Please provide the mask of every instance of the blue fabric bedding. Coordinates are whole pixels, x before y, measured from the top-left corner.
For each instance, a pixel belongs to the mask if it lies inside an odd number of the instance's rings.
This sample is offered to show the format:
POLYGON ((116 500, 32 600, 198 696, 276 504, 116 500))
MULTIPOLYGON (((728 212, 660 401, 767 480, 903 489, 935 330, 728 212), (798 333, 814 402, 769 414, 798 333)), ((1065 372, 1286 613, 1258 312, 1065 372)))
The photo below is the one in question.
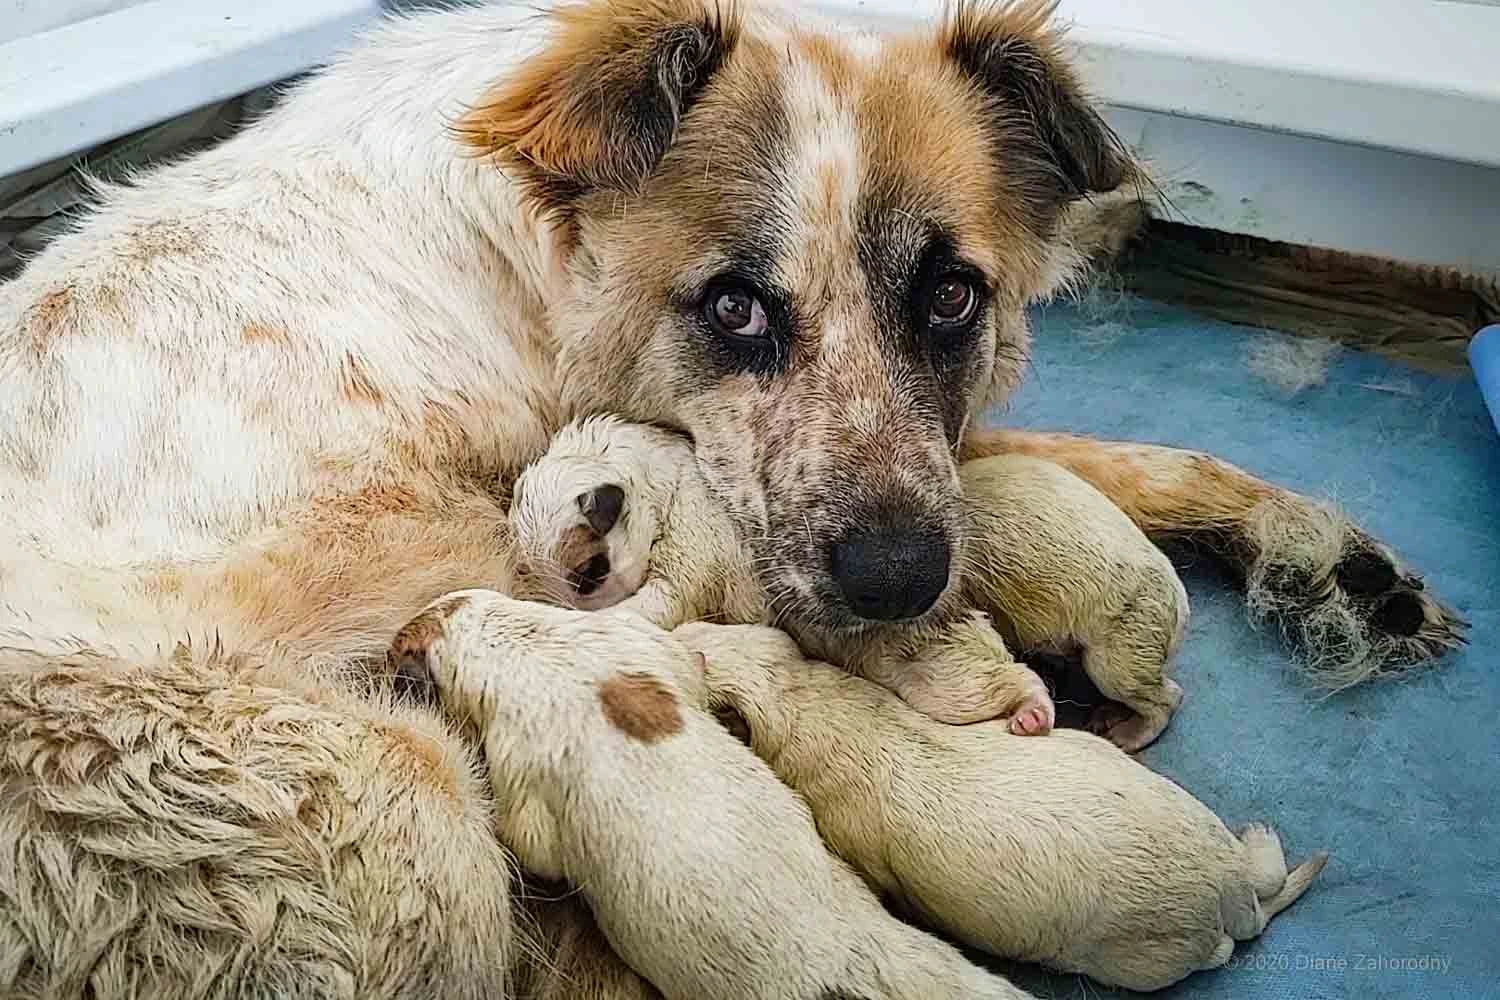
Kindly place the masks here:
MULTIPOLYGON (((1500 442, 1472 379, 1432 376, 1349 350, 1334 357, 1326 383, 1290 393, 1251 373, 1246 354, 1278 336, 1210 321, 1175 309, 1127 299, 1123 318, 1065 305, 1039 313, 1034 372, 998 422, 1205 449, 1289 487, 1336 499, 1355 519, 1393 546, 1473 625, 1470 648, 1397 682, 1379 682, 1326 698, 1300 681, 1287 648, 1272 630, 1250 625, 1240 596, 1214 570, 1183 566, 1195 616, 1175 669, 1188 697, 1163 738, 1144 755, 1151 765, 1184 785, 1233 825, 1264 818, 1280 829, 1291 861, 1322 847, 1334 856, 1318 883, 1255 942, 1241 946, 1228 968, 1195 976, 1158 996, 1247 999, 1500 997, 1500 665, 1493 647, 1500 623, 1500 442)), ((1085 980, 1006 969, 1042 997, 1120 996, 1085 980)))

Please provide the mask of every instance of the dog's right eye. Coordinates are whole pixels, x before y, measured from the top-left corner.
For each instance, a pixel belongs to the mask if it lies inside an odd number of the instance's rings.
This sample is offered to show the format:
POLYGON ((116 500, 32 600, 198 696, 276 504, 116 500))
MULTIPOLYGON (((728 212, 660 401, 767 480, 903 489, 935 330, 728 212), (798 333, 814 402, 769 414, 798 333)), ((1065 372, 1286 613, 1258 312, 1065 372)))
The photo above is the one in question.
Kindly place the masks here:
POLYGON ((704 302, 704 319, 715 332, 725 336, 754 339, 766 336, 769 326, 766 310, 759 297, 744 285, 731 284, 717 286, 711 289, 704 302))

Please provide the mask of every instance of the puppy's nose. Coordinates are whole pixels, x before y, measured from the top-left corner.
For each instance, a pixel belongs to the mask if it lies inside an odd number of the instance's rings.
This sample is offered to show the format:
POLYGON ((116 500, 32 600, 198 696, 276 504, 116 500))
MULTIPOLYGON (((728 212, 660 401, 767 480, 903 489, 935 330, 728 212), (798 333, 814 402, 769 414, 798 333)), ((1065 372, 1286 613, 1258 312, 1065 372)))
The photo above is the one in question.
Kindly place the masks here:
POLYGON ((849 533, 833 545, 830 552, 830 572, 853 613, 871 621, 896 621, 914 618, 929 610, 943 593, 949 579, 950 547, 943 531, 894 516, 880 516, 868 526, 849 533))
POLYGON ((618 521, 622 511, 625 496, 622 488, 614 484, 605 484, 577 496, 578 506, 593 530, 601 537, 608 534, 618 521))

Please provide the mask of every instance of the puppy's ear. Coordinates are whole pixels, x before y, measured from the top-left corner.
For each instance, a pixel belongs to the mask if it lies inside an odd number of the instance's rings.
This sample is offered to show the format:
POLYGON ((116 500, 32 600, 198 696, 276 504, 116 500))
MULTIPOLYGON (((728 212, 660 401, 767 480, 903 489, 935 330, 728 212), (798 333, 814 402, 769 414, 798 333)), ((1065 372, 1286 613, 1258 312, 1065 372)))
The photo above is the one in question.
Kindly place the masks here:
POLYGON ((522 65, 456 124, 457 135, 467 146, 495 156, 524 183, 543 211, 558 212, 581 193, 601 189, 629 190, 651 173, 673 140, 680 120, 736 44, 740 26, 734 10, 718 7, 718 0, 583 0, 561 6, 549 13, 555 32, 545 48, 522 65))
POLYGON ((984 95, 990 107, 999 152, 1009 172, 1025 187, 1022 192, 1041 222, 1050 230, 1064 204, 1090 193, 1112 191, 1137 174, 1135 164, 1119 140, 1086 98, 1063 53, 1060 28, 1052 22, 1057 0, 1012 0, 1008 3, 959 0, 947 13, 938 33, 943 52, 984 95))

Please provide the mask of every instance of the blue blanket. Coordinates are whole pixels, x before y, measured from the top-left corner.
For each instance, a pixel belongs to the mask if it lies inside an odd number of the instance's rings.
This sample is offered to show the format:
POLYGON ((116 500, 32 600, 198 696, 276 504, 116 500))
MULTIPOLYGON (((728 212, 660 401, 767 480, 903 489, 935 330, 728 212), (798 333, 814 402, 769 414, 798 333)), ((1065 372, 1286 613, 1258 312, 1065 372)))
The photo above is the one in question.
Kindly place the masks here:
MULTIPOLYGON (((1035 365, 1026 385, 996 422, 1179 445, 1209 451, 1283 485, 1336 499, 1355 519, 1393 546, 1473 625, 1470 648, 1398 682, 1379 682, 1326 698, 1300 681, 1286 648, 1271 628, 1252 628, 1239 594, 1202 566, 1182 568, 1193 603, 1193 621, 1175 669, 1188 697, 1163 738, 1144 755, 1150 765, 1180 782, 1233 825, 1265 817, 1280 829, 1291 860, 1323 847, 1333 858, 1320 880, 1257 941, 1240 946, 1229 968, 1193 976, 1158 996, 1247 999, 1500 997, 1500 665, 1493 647, 1500 623, 1500 441, 1471 378, 1432 377, 1368 355, 1345 351, 1333 359, 1326 383, 1292 392, 1254 375, 1245 358, 1279 336, 1222 324, 1135 300, 1122 323, 1075 307, 1052 307, 1038 315, 1035 365)), ((1006 968, 1042 998, 1120 996, 1081 979, 1006 968)))

